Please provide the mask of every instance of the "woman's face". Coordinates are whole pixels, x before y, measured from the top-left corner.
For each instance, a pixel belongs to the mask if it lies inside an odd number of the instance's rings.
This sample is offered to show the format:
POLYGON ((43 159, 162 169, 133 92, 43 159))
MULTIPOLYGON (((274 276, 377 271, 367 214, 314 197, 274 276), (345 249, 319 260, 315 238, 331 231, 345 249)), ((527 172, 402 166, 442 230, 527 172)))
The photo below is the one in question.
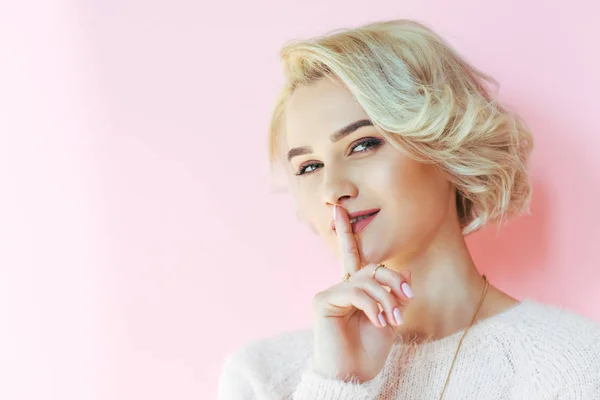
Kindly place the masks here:
POLYGON ((376 214, 352 223, 364 263, 386 262, 393 259, 407 260, 424 251, 447 218, 457 218, 450 184, 437 167, 416 162, 397 150, 372 126, 366 113, 345 87, 328 79, 322 79, 309 86, 299 87, 289 99, 285 109, 285 152, 293 194, 302 215, 333 251, 338 252, 337 238, 332 226, 333 203, 341 204, 353 218, 353 214, 376 214))

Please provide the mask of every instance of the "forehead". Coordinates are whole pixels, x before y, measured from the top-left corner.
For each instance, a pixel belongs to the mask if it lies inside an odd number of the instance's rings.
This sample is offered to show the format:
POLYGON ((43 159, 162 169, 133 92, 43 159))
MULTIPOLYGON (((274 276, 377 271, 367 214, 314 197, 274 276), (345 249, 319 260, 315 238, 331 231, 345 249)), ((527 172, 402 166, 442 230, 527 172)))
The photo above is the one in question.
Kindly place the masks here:
POLYGON ((325 139, 332 133, 349 124, 359 119, 368 118, 366 113, 352 95, 350 91, 340 83, 324 78, 310 85, 297 88, 288 100, 285 108, 284 119, 286 138, 289 147, 308 145, 314 140, 325 139))

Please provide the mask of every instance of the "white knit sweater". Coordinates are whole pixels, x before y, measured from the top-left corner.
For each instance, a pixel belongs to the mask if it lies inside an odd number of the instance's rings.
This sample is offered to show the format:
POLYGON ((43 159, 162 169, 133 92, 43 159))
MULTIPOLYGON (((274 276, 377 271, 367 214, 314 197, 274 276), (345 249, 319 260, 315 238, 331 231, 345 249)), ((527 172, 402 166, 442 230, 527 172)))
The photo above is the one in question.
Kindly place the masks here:
MULTIPOLYGON (((445 394, 444 399, 600 399, 600 324, 568 311, 529 300, 525 300, 506 311, 481 321, 471 327, 464 340, 445 394)), ((394 343, 385 366, 376 379, 362 384, 324 378, 314 373, 311 368, 312 336, 310 331, 297 331, 251 342, 238 350, 225 361, 219 385, 219 400, 259 400, 282 399, 305 400, 438 399, 462 332, 458 332, 442 339, 411 346, 398 341, 394 343)))

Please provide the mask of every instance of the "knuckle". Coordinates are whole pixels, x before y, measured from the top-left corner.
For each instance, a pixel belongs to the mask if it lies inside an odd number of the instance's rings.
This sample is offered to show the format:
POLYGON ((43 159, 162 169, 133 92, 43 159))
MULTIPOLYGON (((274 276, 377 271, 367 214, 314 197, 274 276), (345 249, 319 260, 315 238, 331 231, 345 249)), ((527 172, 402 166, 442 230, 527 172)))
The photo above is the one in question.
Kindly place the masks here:
POLYGON ((376 281, 372 281, 372 286, 371 290, 376 294, 379 302, 386 308, 390 309, 396 306, 396 301, 392 293, 389 292, 384 288, 376 281))
POLYGON ((366 310, 371 311, 375 313, 378 313, 379 311, 379 307, 377 301, 369 297, 368 296, 365 300, 365 302, 366 310))
POLYGON ((315 294, 312 299, 312 304, 314 309, 320 308, 325 301, 325 299, 327 295, 326 291, 322 291, 315 294))
POLYGON ((373 320, 376 321, 378 321, 378 315, 380 312, 380 311, 378 306, 374 304, 375 305, 370 305, 366 311, 364 312, 371 315, 373 320))
POLYGON ((355 287, 350 288, 349 293, 352 299, 355 300, 362 298, 363 292, 359 287, 353 286, 355 287))
POLYGON ((376 316, 379 312, 379 307, 377 301, 367 296, 366 295, 365 302, 365 311, 370 312, 372 312, 376 316))
POLYGON ((398 303, 394 296, 391 293, 387 293, 385 296, 385 300, 386 306, 390 309, 392 309, 397 306, 397 302, 398 303))

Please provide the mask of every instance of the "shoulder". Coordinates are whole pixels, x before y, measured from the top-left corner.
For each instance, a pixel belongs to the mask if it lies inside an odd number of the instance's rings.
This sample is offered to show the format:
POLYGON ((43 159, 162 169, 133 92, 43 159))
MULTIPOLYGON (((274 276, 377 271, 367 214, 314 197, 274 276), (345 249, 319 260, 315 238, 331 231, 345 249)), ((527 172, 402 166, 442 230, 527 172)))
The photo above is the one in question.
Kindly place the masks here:
POLYGON ((262 398, 274 395, 285 396, 292 392, 298 382, 312 355, 312 332, 308 330, 297 330, 277 334, 270 337, 252 340, 239 347, 226 358, 223 365, 219 385, 220 399, 235 398, 226 396, 225 393, 249 393, 245 398, 262 398))
POLYGON ((513 349, 521 353, 520 359, 524 362, 525 368, 530 374, 531 382, 543 389, 560 390, 591 388, 599 391, 596 395, 600 395, 600 327, 600 323, 565 308, 541 303, 531 300, 526 300, 521 308, 519 319, 509 330, 509 336, 513 341, 513 349))
POLYGON ((557 351, 596 348, 600 345, 600 322, 588 318, 566 308, 541 303, 531 300, 526 300, 522 309, 521 320, 518 326, 532 341, 545 350, 553 348, 557 351))

